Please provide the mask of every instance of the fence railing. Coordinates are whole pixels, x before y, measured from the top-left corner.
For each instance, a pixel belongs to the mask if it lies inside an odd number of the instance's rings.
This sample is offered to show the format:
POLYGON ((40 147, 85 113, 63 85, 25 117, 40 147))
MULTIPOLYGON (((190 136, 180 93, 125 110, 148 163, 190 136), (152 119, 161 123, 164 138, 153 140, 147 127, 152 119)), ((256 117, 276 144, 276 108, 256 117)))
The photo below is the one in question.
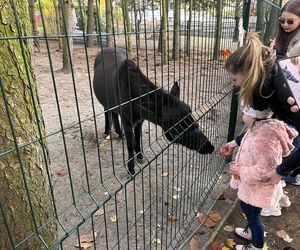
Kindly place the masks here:
MULTIPOLYGON (((0 69, 0 119, 0 217, 1 249, 70 249, 90 247, 96 249, 128 249, 177 248, 185 237, 190 225, 195 219, 195 211, 199 210, 219 178, 225 164, 225 160, 218 155, 218 148, 227 141, 231 106, 232 87, 224 68, 224 59, 218 52, 229 49, 234 50, 237 46, 238 21, 242 13, 234 11, 242 4, 235 1, 223 3, 222 9, 218 10, 208 2, 196 3, 190 23, 182 23, 177 31, 174 25, 167 25, 165 29, 157 28, 151 20, 141 23, 141 29, 128 30, 125 6, 120 5, 122 16, 113 15, 119 6, 114 6, 110 14, 112 23, 110 32, 103 24, 103 1, 95 1, 96 32, 88 34, 86 29, 72 29, 72 5, 62 1, 56 6, 46 0, 38 0, 33 9, 40 14, 40 20, 33 35, 26 1, 7 1, 7 19, 0 24, 1 29, 6 31, 0 36, 0 58, 4 62, 0 69), (98 73, 103 70, 95 84, 99 82, 107 84, 98 93, 105 107, 100 104, 95 95, 97 90, 93 85, 94 61, 98 53, 105 51, 106 45, 111 45, 113 53, 106 57, 100 55, 98 73), (105 117, 112 110, 118 114, 126 138, 120 138, 113 128, 104 137, 105 117), (132 159, 129 154, 128 140, 139 137, 138 132, 126 131, 128 124, 133 127, 142 120, 141 152, 136 148, 137 142, 132 144, 136 150, 132 159), (180 90, 179 98, 169 94, 176 80, 180 90), (216 150, 211 154, 206 154, 209 150, 200 151, 209 140, 216 150), (133 66, 122 72, 120 67, 128 58, 133 66), (117 48, 124 49, 126 57, 118 57, 117 48), (133 161, 135 174, 128 172, 128 167, 133 161), (93 47, 88 47, 88 37, 93 37, 93 47), (174 49, 178 52, 177 59, 173 54, 174 49), (156 118, 150 118, 152 112, 156 118), (216 25, 219 19, 221 26, 216 25)), ((81 17, 83 27, 87 27, 86 6, 79 0, 76 6, 81 17)), ((140 1, 140 10, 157 8, 163 16, 162 6, 153 3, 146 7, 146 1, 140 1)), ((187 3, 180 5, 181 10, 190 11, 187 3)), ((137 6, 128 6, 137 12, 137 6)))

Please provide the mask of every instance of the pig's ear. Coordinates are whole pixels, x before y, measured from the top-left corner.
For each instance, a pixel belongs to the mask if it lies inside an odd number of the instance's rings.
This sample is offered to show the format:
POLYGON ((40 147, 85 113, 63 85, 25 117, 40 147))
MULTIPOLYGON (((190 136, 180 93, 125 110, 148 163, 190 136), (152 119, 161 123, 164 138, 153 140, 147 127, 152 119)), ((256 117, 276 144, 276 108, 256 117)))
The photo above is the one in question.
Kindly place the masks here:
POLYGON ((176 81, 173 85, 170 91, 170 94, 177 98, 179 98, 180 94, 180 88, 178 82, 176 81))

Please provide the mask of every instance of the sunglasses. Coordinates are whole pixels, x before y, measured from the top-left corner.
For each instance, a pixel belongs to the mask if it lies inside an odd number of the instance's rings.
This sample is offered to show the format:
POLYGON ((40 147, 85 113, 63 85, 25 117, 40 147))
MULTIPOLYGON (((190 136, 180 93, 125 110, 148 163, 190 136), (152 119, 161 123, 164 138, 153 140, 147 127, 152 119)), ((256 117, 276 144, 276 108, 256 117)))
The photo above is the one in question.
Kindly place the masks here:
POLYGON ((279 20, 278 20, 280 24, 285 24, 285 22, 289 25, 293 25, 294 21, 295 20, 287 20, 283 18, 279 18, 279 20))

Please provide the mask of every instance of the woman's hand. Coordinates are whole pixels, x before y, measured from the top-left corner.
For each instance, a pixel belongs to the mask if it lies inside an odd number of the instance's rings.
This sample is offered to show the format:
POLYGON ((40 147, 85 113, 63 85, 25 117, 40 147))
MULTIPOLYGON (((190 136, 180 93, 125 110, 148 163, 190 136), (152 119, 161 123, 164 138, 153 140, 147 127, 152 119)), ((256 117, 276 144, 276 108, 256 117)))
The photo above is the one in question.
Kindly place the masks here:
POLYGON ((232 155, 233 152, 236 146, 237 148, 238 144, 234 141, 236 140, 233 140, 229 142, 221 147, 219 153, 222 156, 228 156, 232 155))
POLYGON ((295 113, 299 111, 299 107, 296 103, 295 99, 293 97, 289 97, 287 100, 288 104, 292 105, 291 106, 291 108, 290 108, 293 113, 295 113))

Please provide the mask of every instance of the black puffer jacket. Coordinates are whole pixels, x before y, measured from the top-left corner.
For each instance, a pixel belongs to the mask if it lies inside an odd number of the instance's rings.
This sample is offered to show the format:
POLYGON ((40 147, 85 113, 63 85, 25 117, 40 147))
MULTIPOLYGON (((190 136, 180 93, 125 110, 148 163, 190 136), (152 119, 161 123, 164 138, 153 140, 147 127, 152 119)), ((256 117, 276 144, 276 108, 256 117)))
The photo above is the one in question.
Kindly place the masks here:
MULTIPOLYGON (((300 111, 296 113, 291 112, 290 106, 287 102, 288 97, 292 96, 291 92, 286 85, 282 74, 278 69, 276 65, 269 65, 266 70, 266 76, 264 84, 261 90, 258 87, 255 91, 253 97, 253 109, 261 111, 270 107, 274 113, 274 118, 281 120, 288 124, 293 125, 297 130, 300 134, 300 111)), ((300 166, 300 149, 296 149, 298 150, 285 159, 281 165, 287 172, 295 169, 300 166)), ((242 134, 236 138, 236 142, 239 144, 243 136, 242 134)))

